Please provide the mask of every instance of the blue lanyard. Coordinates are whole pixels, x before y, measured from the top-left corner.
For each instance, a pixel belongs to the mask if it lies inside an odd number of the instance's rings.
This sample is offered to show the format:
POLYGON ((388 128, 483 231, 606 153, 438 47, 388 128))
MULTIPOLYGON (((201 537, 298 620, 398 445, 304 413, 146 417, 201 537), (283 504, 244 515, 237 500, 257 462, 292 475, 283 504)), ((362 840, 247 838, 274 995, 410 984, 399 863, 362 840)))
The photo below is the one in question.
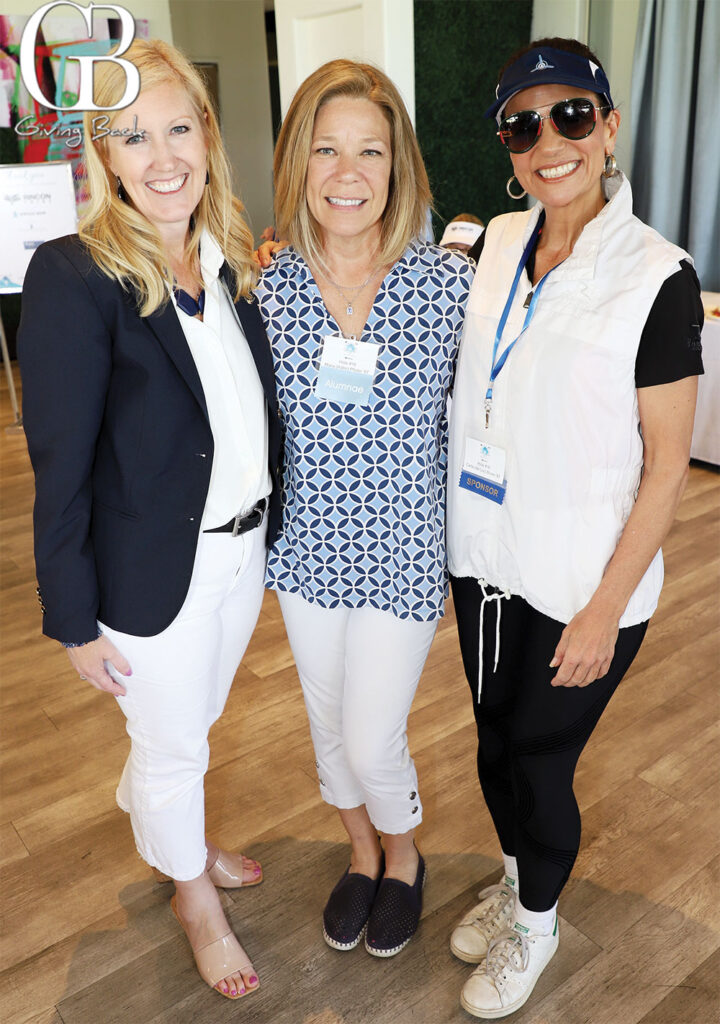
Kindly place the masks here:
POLYGON ((553 268, 545 274, 532 291, 532 296, 521 331, 510 344, 506 347, 498 359, 498 351, 501 343, 502 337, 522 273, 536 244, 545 219, 545 211, 542 210, 532 234, 524 250, 518 265, 512 285, 496 331, 493 349, 490 378, 485 398, 486 430, 489 425, 494 383, 502 370, 510 353, 532 320, 540 293, 544 284, 553 268))

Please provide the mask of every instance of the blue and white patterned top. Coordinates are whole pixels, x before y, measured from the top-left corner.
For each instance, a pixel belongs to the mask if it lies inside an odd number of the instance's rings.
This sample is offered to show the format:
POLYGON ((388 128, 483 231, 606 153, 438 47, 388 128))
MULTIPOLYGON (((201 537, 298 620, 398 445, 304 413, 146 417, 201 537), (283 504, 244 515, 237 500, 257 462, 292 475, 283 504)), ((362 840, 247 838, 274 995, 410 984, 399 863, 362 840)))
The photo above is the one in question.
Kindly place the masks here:
POLYGON ((381 285, 360 340, 380 345, 372 392, 366 407, 325 400, 314 395, 324 335, 340 333, 303 258, 291 248, 283 250, 262 277, 257 293, 274 358, 279 406, 286 425, 283 532, 269 553, 266 586, 297 594, 324 607, 369 605, 407 619, 430 621, 442 616, 446 590, 445 533, 445 486, 447 455, 446 398, 451 382, 473 271, 466 257, 432 245, 413 243, 392 268, 381 285))

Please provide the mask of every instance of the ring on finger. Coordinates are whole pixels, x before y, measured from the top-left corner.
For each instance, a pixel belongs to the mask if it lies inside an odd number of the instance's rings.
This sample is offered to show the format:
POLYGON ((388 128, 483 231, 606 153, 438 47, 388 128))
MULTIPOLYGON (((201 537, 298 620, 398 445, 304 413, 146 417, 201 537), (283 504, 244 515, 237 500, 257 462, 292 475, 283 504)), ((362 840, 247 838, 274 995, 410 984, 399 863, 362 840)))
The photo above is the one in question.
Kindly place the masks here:
POLYGON ((86 681, 87 679, 87 677, 83 675, 81 675, 79 676, 80 680, 86 681))

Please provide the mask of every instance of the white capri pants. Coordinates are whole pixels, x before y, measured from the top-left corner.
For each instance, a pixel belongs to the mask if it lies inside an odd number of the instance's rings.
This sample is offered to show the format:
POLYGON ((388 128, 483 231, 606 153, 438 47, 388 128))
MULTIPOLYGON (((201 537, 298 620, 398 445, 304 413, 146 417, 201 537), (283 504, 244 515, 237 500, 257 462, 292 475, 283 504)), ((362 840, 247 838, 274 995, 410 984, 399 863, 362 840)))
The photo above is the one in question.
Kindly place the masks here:
POLYGON ((209 758, 208 731, 222 712, 236 672, 256 624, 263 598, 266 521, 257 528, 242 535, 200 533, 190 586, 182 608, 170 626, 155 636, 141 637, 119 632, 99 622, 99 627, 131 664, 132 676, 124 677, 106 663, 109 672, 126 687, 127 696, 116 698, 126 718, 132 747, 116 793, 118 805, 130 815, 137 848, 144 861, 181 882, 201 876, 206 865, 204 780, 209 758))
POLYGON ((278 592, 278 598, 303 690, 314 745, 322 799, 334 806, 345 809, 365 805, 373 825, 386 834, 403 834, 418 825, 423 817, 416 772, 407 744, 407 718, 438 623, 398 618, 390 612, 368 607, 327 609, 309 602, 297 594, 278 592))

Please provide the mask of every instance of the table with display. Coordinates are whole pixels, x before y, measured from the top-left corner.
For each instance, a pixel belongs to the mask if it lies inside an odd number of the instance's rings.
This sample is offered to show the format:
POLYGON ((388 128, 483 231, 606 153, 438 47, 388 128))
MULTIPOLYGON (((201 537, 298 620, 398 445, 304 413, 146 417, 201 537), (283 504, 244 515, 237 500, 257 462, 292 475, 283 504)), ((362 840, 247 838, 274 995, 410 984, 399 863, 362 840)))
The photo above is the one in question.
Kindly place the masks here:
POLYGON ((705 373, 699 379, 698 398, 691 451, 692 458, 720 466, 720 293, 702 292, 702 299, 706 314, 702 334, 703 361, 705 373), (716 309, 718 315, 712 315, 716 309))

